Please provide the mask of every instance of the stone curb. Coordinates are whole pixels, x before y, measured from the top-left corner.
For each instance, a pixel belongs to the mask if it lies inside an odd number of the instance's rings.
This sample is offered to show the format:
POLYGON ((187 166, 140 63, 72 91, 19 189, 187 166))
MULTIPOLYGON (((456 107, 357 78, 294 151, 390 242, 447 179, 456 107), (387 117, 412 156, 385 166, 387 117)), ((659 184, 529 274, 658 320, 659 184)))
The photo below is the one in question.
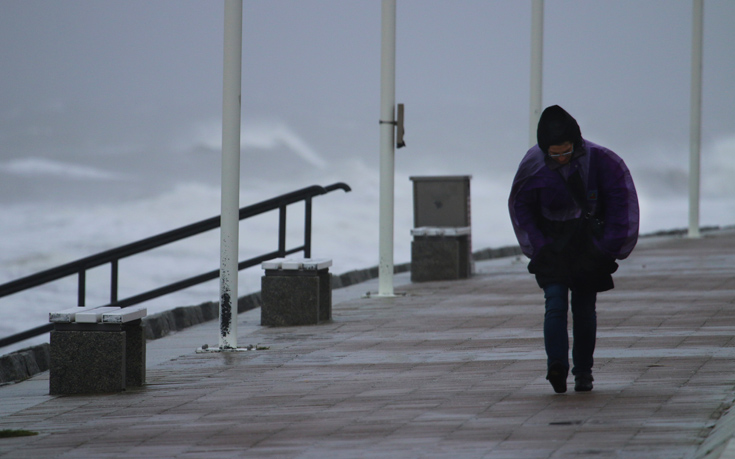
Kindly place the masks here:
MULTIPOLYGON (((151 340, 159 339, 173 332, 179 331, 190 327, 219 318, 219 307, 217 302, 207 302, 199 305, 180 307, 152 315, 143 319, 143 325, 146 339, 151 340)), ((261 296, 259 291, 239 298, 238 303, 238 314, 261 306, 261 296)))
POLYGON ((29 378, 40 372, 47 371, 49 367, 50 355, 50 350, 48 342, 43 344, 19 350, 9 354, 0 357, 0 385, 21 381, 29 378))

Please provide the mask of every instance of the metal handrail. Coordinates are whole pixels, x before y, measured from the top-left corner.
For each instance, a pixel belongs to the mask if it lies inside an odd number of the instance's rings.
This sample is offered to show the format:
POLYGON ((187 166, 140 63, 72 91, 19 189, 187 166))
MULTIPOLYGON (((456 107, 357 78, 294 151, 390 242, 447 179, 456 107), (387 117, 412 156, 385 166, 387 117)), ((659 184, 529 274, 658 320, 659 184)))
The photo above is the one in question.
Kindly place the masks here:
MULTIPOLYGON (((110 305, 125 307, 133 305, 215 279, 219 276, 219 269, 214 270, 133 296, 122 300, 118 299, 118 260, 137 254, 218 228, 221 222, 220 215, 93 255, 0 285, 0 298, 73 275, 78 275, 78 306, 84 306, 86 294, 86 271, 105 264, 111 264, 110 305)), ((279 226, 278 249, 238 263, 238 270, 257 265, 266 260, 303 251, 306 258, 311 257, 312 198, 339 189, 349 192, 351 188, 345 183, 339 182, 325 187, 314 185, 272 198, 240 209, 238 219, 243 220, 273 210, 279 209, 279 226), (286 249, 286 206, 305 201, 304 244, 290 249, 286 249)), ((52 329, 51 323, 0 339, 0 348, 47 332, 52 329)))

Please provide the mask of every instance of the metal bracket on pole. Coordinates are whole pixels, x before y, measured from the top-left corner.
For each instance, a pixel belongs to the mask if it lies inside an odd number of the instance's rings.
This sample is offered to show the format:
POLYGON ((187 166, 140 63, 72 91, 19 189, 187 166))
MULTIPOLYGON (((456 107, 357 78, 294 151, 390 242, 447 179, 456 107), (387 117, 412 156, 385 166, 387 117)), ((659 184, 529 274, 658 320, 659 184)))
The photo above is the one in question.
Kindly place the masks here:
POLYGON ((397 111, 396 120, 379 120, 379 125, 387 124, 392 125, 396 127, 395 136, 395 147, 399 149, 406 146, 406 143, 404 139, 405 130, 404 125, 404 104, 397 104, 397 111))
POLYGON ((271 347, 259 345, 261 344, 253 345, 251 344, 245 347, 232 348, 228 348, 214 347, 210 348, 207 343, 196 349, 197 354, 209 353, 232 352, 241 352, 256 351, 267 350, 271 347))
POLYGON ((404 138, 405 129, 404 128, 404 104, 397 104, 397 118, 395 122, 396 124, 396 148, 401 148, 406 146, 404 138))

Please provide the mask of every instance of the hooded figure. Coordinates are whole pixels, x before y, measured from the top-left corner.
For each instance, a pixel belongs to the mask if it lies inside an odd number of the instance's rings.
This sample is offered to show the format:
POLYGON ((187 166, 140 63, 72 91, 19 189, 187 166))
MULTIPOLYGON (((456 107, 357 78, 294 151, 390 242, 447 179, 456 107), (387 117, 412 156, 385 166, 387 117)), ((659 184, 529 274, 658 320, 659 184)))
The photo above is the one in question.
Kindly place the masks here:
POLYGON ((638 239, 639 213, 637 196, 631 175, 623 160, 611 150, 583 139, 577 120, 557 105, 545 109, 540 118, 537 131, 538 144, 530 149, 521 161, 513 183, 509 199, 509 211, 514 230, 523 253, 531 259, 528 268, 544 291, 546 300, 545 339, 550 368, 547 376, 557 392, 565 391, 568 368, 568 340, 566 336, 566 320, 569 290, 572 294, 572 309, 574 320, 574 373, 578 382, 575 390, 591 390, 591 372, 596 326, 595 304, 596 294, 614 288, 611 274, 617 269, 616 259, 624 259, 631 253, 638 239))

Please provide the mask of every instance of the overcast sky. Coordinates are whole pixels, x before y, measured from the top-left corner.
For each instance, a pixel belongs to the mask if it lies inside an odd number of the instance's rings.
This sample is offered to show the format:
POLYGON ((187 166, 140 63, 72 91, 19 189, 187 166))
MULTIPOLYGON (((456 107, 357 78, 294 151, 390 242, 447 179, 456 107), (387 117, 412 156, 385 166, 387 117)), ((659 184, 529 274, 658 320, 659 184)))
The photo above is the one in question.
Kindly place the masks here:
MULTIPOLYGON (((101 179, 142 176, 159 178, 147 182, 154 191, 180 180, 218 181, 221 130, 223 2, 213 0, 95 1, 0 0, 0 200, 6 202, 40 194, 23 178, 27 173, 62 174, 101 179)), ((379 145, 380 0, 245 0, 243 38, 243 177, 267 177, 282 169, 293 175, 284 191, 322 181, 325 168, 356 161, 377 172, 379 145)), ((584 136, 618 152, 630 165, 642 195, 685 197, 688 162, 692 0, 545 0, 544 105, 560 104, 578 119, 584 136)), ((397 152, 396 168, 406 175, 439 174, 472 174, 476 180, 496 180, 508 185, 528 143, 531 0, 397 0, 397 102, 406 104, 406 148, 397 152)), ((735 1, 705 0, 703 148, 703 196, 735 197, 735 26, 735 1)))

